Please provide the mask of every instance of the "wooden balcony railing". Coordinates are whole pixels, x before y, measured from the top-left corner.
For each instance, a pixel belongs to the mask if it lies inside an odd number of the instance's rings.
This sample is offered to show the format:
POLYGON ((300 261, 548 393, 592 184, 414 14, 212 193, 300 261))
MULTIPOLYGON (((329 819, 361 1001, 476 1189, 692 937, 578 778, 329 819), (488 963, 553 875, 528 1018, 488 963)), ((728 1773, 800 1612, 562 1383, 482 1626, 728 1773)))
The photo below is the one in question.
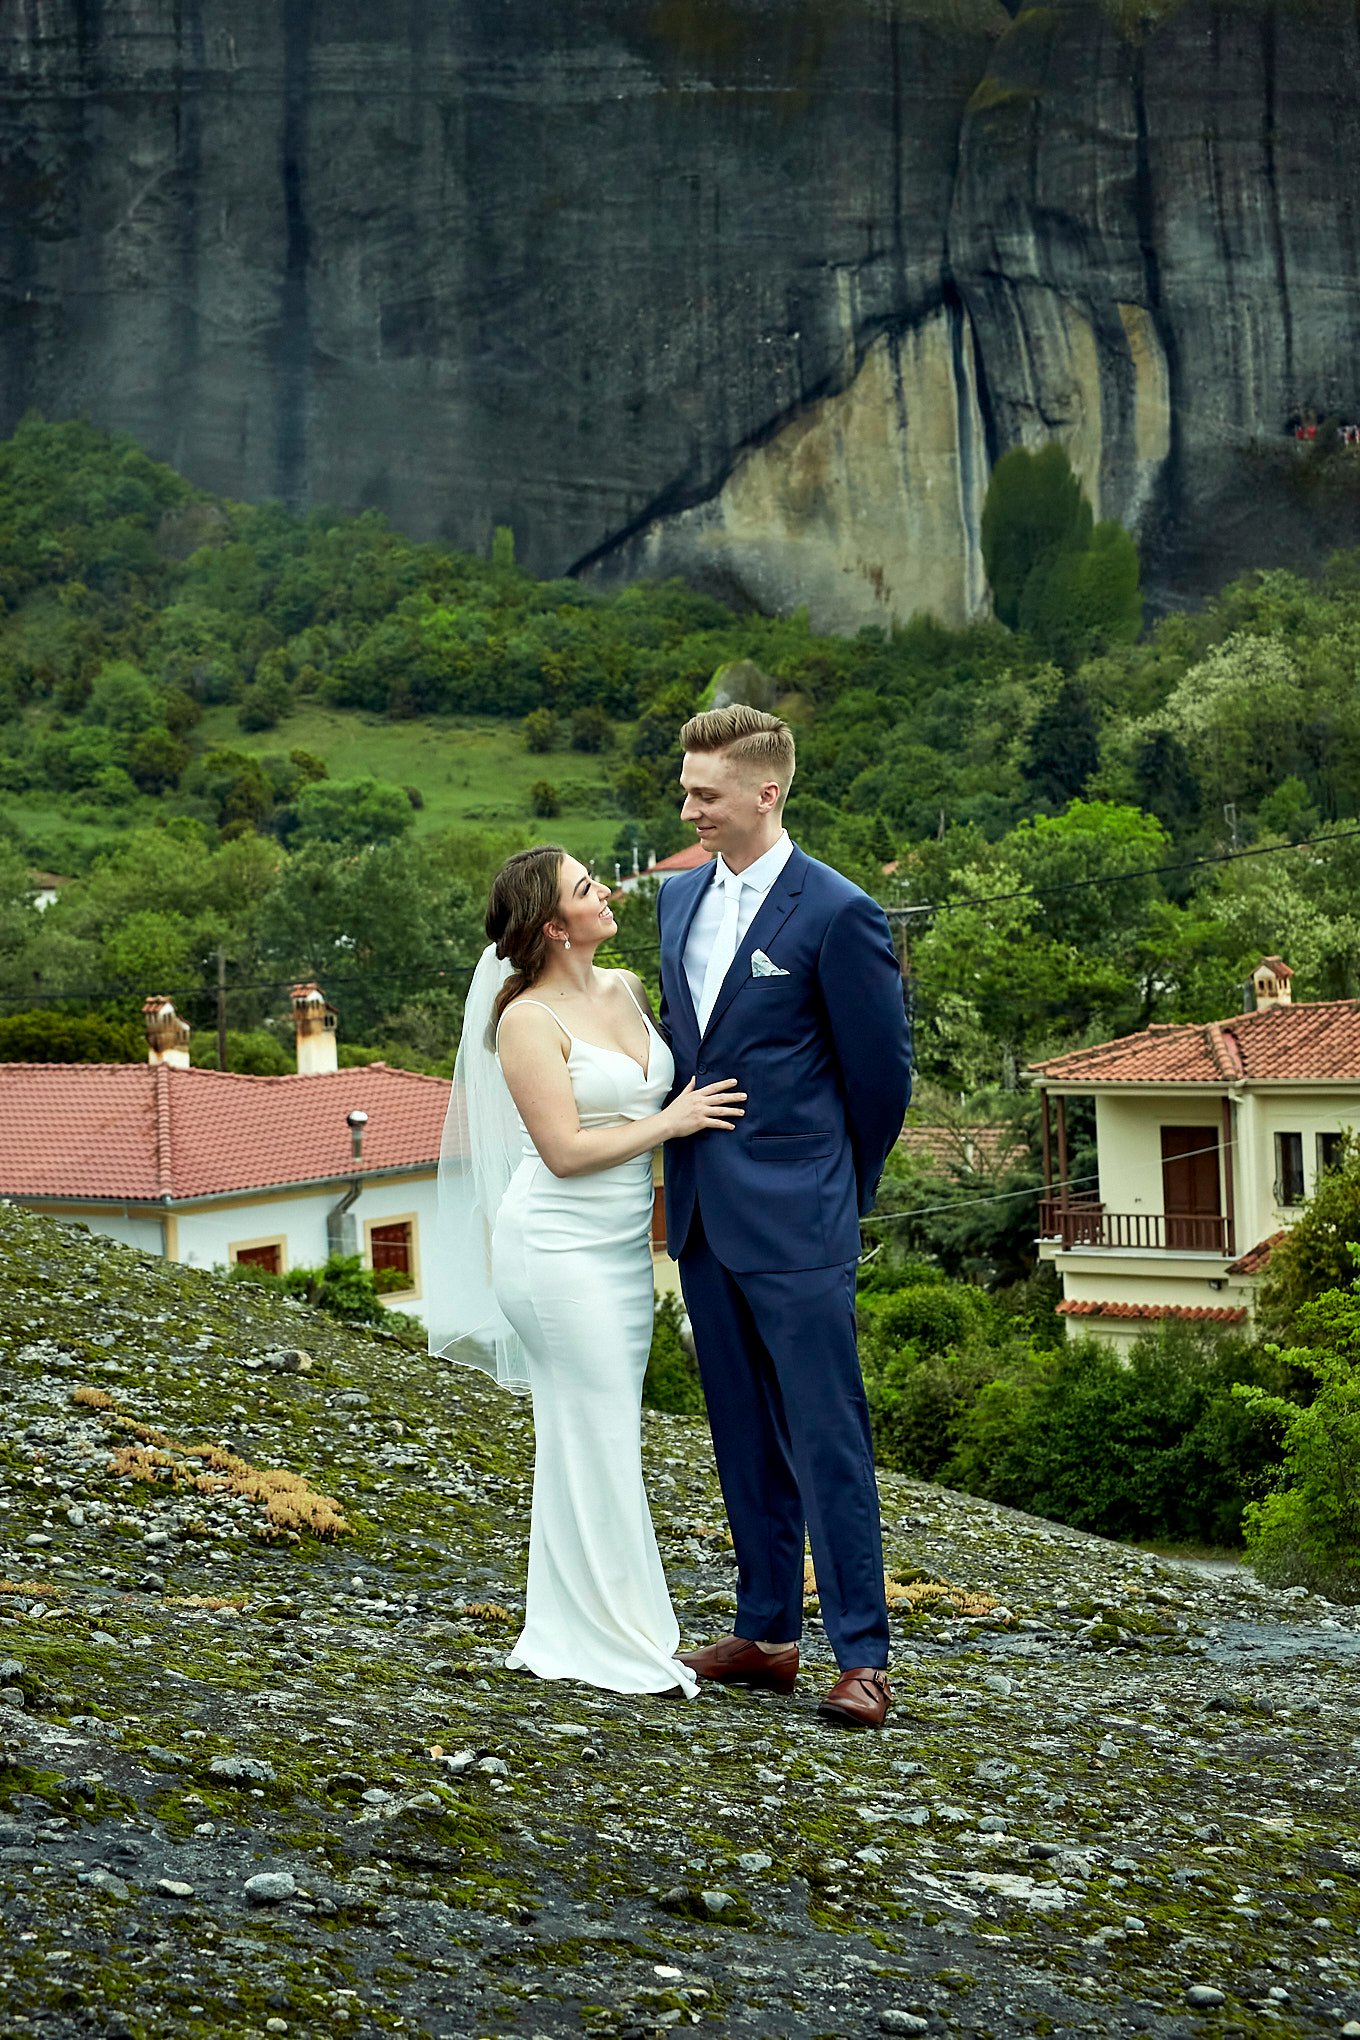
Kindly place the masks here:
POLYGON ((1222 1215, 1109 1212, 1095 1199, 1044 1199, 1040 1207, 1041 1238, 1058 1242, 1065 1252, 1077 1248, 1125 1248, 1172 1252, 1235 1253, 1233 1221, 1222 1215))

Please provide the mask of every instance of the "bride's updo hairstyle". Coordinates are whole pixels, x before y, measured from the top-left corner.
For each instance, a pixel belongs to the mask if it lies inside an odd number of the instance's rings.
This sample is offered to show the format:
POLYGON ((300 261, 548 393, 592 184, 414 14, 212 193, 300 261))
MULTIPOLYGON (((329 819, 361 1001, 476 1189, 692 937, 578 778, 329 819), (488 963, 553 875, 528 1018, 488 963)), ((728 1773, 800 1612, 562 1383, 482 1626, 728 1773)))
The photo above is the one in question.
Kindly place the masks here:
POLYGON ((494 945, 497 957, 510 962, 514 970, 496 996, 491 1026, 493 1033, 509 1003, 539 981, 548 960, 549 948, 544 925, 559 915, 562 863, 568 853, 559 845, 540 845, 512 855, 497 875, 491 887, 485 921, 486 938, 494 945))

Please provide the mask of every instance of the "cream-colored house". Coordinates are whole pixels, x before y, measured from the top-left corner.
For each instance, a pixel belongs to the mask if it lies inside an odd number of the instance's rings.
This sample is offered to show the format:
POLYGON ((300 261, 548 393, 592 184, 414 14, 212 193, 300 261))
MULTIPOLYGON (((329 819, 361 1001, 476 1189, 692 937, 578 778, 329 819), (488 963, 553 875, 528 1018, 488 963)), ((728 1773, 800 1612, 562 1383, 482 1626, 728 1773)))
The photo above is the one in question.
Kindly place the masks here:
POLYGON ((1256 1282, 1274 1238, 1293 1221, 1349 1130, 1360 1127, 1360 1000, 1294 1005, 1289 966, 1270 956, 1252 972, 1253 1009, 1215 1023, 1161 1026, 1040 1063, 1031 1072, 1042 1094, 1046 1194, 1041 1207, 1039 1251, 1060 1273, 1068 1327, 1127 1345, 1151 1321, 1173 1318, 1246 1326, 1253 1313, 1256 1282), (1095 1182, 1072 1179, 1067 1100, 1094 1097, 1098 1172, 1095 1182))

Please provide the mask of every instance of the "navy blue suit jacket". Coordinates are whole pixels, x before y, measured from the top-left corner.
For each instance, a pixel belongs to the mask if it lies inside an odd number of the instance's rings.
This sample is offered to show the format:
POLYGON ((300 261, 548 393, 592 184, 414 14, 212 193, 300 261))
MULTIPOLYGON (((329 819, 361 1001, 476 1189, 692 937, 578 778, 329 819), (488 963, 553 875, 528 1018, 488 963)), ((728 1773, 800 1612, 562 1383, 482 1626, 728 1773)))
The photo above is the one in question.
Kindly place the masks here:
POLYGON ((732 1076, 749 1095, 736 1131, 717 1129, 668 1143, 665 1152, 666 1237, 673 1256, 681 1253, 699 1202, 709 1245, 733 1272, 783 1272, 845 1264, 859 1255, 859 1218, 871 1211, 884 1162, 901 1130, 911 1091, 911 1043, 900 972, 885 913, 859 887, 795 847, 739 946, 702 1039, 683 963, 694 912, 714 876, 711 864, 667 880, 657 896, 661 939, 661 1017, 675 1057, 677 1091, 693 1077, 701 1085, 732 1076), (759 948, 787 975, 752 976, 752 955, 759 948))

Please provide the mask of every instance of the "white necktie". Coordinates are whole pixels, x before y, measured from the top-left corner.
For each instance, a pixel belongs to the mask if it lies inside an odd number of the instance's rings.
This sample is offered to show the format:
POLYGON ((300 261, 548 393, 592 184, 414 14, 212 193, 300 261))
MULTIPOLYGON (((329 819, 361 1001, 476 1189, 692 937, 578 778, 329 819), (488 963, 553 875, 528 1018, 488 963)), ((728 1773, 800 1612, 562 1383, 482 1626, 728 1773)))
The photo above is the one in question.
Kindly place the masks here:
POLYGON ((739 874, 725 872, 722 880, 725 896, 722 918, 707 965, 699 1003, 698 1018, 701 1035, 706 1029, 724 980, 734 958, 738 943, 738 926, 743 879, 739 874))

